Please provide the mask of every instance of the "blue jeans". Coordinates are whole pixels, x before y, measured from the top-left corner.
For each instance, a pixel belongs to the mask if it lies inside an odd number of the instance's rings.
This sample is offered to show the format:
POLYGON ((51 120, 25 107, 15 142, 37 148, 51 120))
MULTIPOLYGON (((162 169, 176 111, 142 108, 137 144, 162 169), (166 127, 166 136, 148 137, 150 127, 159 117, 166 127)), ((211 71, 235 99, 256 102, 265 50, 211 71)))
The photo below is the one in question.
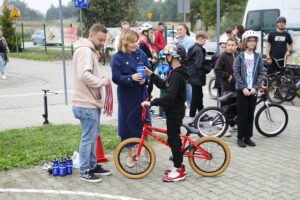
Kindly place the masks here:
POLYGON ((186 82, 186 100, 189 107, 191 105, 192 97, 192 88, 190 83, 186 82))
POLYGON ((0 74, 4 75, 4 68, 6 63, 4 55, 4 53, 0 53, 0 74))
POLYGON ((82 135, 81 139, 79 152, 80 164, 80 171, 85 171, 89 169, 93 169, 96 165, 97 164, 96 155, 96 140, 97 138, 100 134, 100 119, 101 109, 91 108, 85 108, 74 106, 72 107, 75 118, 79 119, 82 127, 82 135))

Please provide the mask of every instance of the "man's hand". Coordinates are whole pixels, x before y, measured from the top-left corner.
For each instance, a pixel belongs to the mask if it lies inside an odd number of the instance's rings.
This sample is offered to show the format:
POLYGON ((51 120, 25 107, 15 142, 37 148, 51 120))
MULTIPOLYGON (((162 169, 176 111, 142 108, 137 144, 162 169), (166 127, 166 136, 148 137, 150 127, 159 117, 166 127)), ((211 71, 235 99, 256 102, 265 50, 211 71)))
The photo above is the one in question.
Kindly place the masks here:
POLYGON ((135 81, 141 81, 142 77, 142 74, 140 73, 136 73, 132 75, 132 79, 135 81))
POLYGON ((272 64, 272 60, 273 59, 269 58, 268 57, 267 62, 270 66, 272 64))
POLYGON ((233 77, 232 76, 231 74, 228 79, 229 84, 230 83, 233 77))
POLYGON ((287 51, 285 54, 285 57, 287 57, 291 55, 290 52, 291 51, 287 51))
POLYGON ((105 77, 102 77, 104 86, 110 85, 111 84, 111 80, 110 82, 109 78, 105 77))
POLYGON ((250 93, 248 88, 245 88, 241 91, 243 91, 244 96, 250 96, 252 94, 250 93))
POLYGON ((139 81, 139 84, 142 85, 145 83, 145 79, 143 79, 139 81))
POLYGON ((151 105, 152 104, 148 101, 145 101, 141 103, 141 106, 144 107, 150 107, 151 105))
POLYGON ((252 95, 255 95, 257 92, 258 91, 254 88, 253 87, 250 91, 251 96, 252 95))
POLYGON ((149 69, 147 67, 143 67, 145 68, 145 74, 149 76, 151 76, 151 75, 153 72, 149 69))

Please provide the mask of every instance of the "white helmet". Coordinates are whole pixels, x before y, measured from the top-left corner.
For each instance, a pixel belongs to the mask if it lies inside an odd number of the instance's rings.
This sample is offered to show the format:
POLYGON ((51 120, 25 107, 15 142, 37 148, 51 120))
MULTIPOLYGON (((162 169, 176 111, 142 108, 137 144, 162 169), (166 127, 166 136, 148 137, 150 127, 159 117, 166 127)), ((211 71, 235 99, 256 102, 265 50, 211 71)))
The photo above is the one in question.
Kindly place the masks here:
POLYGON ((226 36, 221 38, 220 37, 219 44, 225 43, 223 44, 227 44, 228 37, 226 36))
POLYGON ((141 25, 140 24, 139 29, 140 33, 143 33, 145 31, 150 31, 148 30, 153 29, 153 26, 151 24, 145 23, 141 25))
POLYGON ((255 31, 251 30, 249 30, 245 32, 244 33, 242 36, 242 40, 244 40, 250 37, 257 37, 255 38, 259 39, 258 35, 255 31))

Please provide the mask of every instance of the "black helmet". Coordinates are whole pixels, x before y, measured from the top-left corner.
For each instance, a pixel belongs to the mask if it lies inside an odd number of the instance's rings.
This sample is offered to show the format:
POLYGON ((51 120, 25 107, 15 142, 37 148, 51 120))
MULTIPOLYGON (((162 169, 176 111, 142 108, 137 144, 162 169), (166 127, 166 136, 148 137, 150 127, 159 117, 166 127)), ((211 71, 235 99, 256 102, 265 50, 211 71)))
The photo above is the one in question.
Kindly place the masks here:
POLYGON ((184 59, 186 56, 186 51, 183 45, 179 44, 173 45, 175 44, 170 44, 166 46, 163 51, 164 53, 164 55, 171 55, 176 58, 184 59))
POLYGON ((278 24, 278 22, 282 22, 286 23, 286 18, 282 16, 279 16, 276 21, 278 24))

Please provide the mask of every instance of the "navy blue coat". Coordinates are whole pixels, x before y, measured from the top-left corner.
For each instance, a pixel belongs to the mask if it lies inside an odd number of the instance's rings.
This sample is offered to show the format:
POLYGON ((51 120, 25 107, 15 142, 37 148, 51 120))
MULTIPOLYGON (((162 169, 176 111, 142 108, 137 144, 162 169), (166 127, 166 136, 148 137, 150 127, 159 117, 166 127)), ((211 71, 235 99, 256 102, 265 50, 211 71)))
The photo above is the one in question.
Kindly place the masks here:
POLYGON ((112 80, 117 86, 118 110, 118 132, 120 137, 122 141, 129 138, 136 137, 140 138, 143 126, 141 119, 142 110, 141 103, 148 97, 147 88, 148 80, 142 85, 132 79, 133 74, 137 73, 137 67, 138 63, 142 63, 146 66, 151 69, 151 66, 145 53, 142 50, 139 49, 131 54, 124 53, 119 50, 112 58, 111 64, 112 74, 112 80))

